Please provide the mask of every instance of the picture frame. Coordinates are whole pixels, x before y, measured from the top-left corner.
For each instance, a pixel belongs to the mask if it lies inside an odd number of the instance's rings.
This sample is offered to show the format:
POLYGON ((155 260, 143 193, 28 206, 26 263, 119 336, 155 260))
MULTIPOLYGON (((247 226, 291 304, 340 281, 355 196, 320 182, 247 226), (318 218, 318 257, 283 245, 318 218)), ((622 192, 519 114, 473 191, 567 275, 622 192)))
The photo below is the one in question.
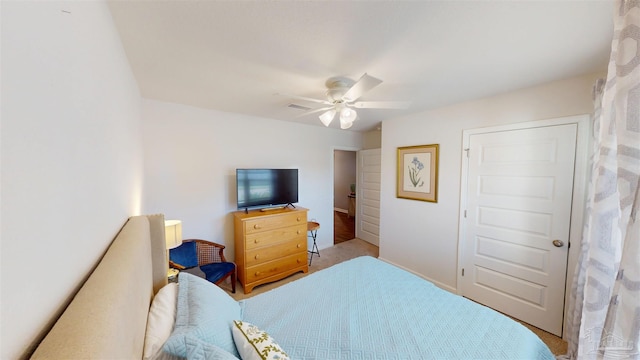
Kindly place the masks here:
POLYGON ((437 203, 438 179, 439 144, 424 145, 400 147, 397 148, 397 192, 396 197, 399 198, 424 201, 437 203))

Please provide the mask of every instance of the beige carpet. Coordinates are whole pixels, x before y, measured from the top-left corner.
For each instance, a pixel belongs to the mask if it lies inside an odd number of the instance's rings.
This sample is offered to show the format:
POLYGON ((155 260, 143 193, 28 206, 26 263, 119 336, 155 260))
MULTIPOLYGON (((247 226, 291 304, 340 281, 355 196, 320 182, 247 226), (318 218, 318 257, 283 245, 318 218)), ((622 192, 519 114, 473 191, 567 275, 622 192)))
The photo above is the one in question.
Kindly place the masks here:
MULTIPOLYGON (((355 239, 340 243, 330 248, 320 250, 320 258, 315 254, 308 272, 311 273, 359 256, 368 255, 375 257, 379 256, 378 247, 357 238, 355 239)), ((306 274, 298 273, 276 282, 258 286, 249 294, 245 294, 240 283, 238 281, 236 294, 231 294, 236 300, 245 299, 270 290, 287 283, 304 277, 306 274)), ((525 323, 522 324, 526 326, 539 336, 547 345, 553 354, 557 355, 566 353, 567 343, 558 337, 525 323)), ((225 284, 222 286, 230 291, 230 285, 225 284)))
POLYGON ((533 332, 540 337, 542 341, 546 344, 554 355, 561 355, 566 354, 568 345, 566 341, 563 340, 559 337, 545 331, 523 322, 516 319, 513 320, 518 321, 528 328, 533 332))

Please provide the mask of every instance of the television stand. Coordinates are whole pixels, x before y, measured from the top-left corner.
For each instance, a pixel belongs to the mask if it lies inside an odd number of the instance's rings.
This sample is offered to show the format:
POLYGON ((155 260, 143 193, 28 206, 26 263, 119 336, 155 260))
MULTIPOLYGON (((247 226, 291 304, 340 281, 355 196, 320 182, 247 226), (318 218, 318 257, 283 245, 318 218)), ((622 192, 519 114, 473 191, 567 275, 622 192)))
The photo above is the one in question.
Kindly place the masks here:
POLYGON ((276 210, 284 209, 286 207, 284 206, 278 206, 276 207, 261 208, 260 211, 262 212, 266 212, 276 210))
MULTIPOLYGON (((275 210, 285 209, 289 207, 290 205, 293 209, 297 208, 291 203, 289 203, 283 206, 277 206, 262 208, 259 211, 263 212, 267 212, 275 210)), ((248 210, 246 208, 245 210, 245 214, 248 214, 248 210)))

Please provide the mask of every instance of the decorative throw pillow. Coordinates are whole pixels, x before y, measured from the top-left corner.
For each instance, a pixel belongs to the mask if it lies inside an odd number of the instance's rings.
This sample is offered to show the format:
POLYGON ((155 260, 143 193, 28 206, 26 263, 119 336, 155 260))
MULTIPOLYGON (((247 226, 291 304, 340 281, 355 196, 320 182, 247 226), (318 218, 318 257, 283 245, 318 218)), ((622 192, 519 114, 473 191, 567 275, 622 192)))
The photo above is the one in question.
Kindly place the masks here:
POLYGON ((272 359, 283 360, 288 360, 289 358, 282 348, 273 340, 269 334, 250 323, 235 320, 232 329, 233 337, 238 351, 243 360, 268 360, 272 359))
POLYGON ((155 358, 170 335, 173 329, 176 318, 176 308, 178 288, 176 283, 169 283, 160 289, 153 300, 149 311, 145 336, 143 355, 144 360, 155 358))
POLYGON ((216 346, 239 358, 239 356, 235 346, 231 329, 234 319, 240 318, 241 314, 240 305, 223 290, 208 281, 185 272, 180 272, 178 280, 178 294, 176 320, 174 329, 171 335, 164 345, 163 350, 175 356, 187 357, 187 350, 185 338, 192 337, 216 346))

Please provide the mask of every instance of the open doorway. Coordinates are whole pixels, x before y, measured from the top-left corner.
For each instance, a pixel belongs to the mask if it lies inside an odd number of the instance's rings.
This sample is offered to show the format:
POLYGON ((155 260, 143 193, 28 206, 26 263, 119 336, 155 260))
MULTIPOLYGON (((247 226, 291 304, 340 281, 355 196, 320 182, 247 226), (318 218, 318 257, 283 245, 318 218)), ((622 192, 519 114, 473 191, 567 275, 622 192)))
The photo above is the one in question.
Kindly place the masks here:
POLYGON ((345 150, 334 150, 334 245, 355 238, 355 217, 356 213, 355 204, 355 192, 357 161, 357 152, 345 150))

